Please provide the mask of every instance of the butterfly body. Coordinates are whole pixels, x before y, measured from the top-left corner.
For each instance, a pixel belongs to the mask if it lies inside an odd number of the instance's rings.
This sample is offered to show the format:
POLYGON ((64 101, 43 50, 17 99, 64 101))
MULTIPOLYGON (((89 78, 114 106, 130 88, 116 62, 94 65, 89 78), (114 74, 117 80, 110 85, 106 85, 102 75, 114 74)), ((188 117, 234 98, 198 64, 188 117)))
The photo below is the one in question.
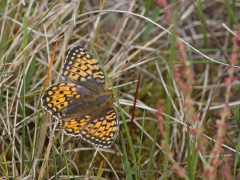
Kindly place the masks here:
POLYGON ((118 120, 117 109, 113 103, 113 94, 107 89, 105 76, 96 58, 84 47, 76 45, 68 53, 62 72, 63 76, 69 79, 69 82, 63 82, 50 86, 42 97, 42 101, 43 107, 59 120, 57 127, 64 130, 65 133, 69 135, 79 136, 96 146, 106 147, 110 147, 113 143, 118 133, 118 120))

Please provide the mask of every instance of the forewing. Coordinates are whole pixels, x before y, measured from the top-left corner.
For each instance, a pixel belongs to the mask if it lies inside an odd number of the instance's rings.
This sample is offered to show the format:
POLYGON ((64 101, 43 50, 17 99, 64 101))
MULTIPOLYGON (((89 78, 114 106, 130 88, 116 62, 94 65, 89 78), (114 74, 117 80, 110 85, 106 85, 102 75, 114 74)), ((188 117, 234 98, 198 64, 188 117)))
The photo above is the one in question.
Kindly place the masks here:
POLYGON ((93 91, 103 91, 105 87, 105 76, 103 71, 98 61, 85 47, 77 45, 74 46, 74 47, 70 49, 67 55, 62 71, 62 75, 78 84, 82 85, 93 91))
POLYGON ((118 123, 118 116, 116 110, 111 105, 105 107, 98 112, 92 116, 90 115, 86 115, 73 119, 69 121, 60 120, 57 127, 60 129, 63 129, 66 134, 71 135, 75 135, 75 136, 79 135, 85 140, 89 142, 95 146, 98 146, 106 148, 111 146, 115 140, 118 133, 119 126, 118 123))
POLYGON ((73 83, 59 83, 54 85, 53 85, 48 88, 47 89, 42 97, 42 106, 53 115, 59 119, 63 119, 64 118, 66 120, 71 118, 80 116, 83 114, 85 114, 88 109, 92 106, 91 101, 93 96, 92 92, 88 90, 84 87, 73 83))

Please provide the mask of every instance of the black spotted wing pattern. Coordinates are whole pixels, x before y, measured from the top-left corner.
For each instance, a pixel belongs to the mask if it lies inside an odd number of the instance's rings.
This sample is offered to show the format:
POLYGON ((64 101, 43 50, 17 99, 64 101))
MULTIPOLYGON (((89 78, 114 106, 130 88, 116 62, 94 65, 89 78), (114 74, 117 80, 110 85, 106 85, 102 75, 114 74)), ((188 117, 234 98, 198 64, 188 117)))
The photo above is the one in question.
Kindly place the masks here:
POLYGON ((80 136, 85 140, 96 146, 104 147, 106 148, 112 145, 118 133, 118 120, 117 109, 113 103, 113 95, 107 89, 105 76, 97 59, 83 46, 76 45, 71 49, 69 51, 62 69, 62 75, 67 78, 71 82, 64 82, 53 85, 47 88, 42 98, 42 106, 54 116, 58 119, 58 129, 63 129, 65 133, 69 135, 80 136))

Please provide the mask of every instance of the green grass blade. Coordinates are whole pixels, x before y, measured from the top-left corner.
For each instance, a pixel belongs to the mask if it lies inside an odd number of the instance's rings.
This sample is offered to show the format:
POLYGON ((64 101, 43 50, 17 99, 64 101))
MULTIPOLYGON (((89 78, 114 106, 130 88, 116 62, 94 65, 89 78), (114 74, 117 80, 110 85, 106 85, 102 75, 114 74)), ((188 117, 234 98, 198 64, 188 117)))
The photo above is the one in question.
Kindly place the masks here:
POLYGON ((121 132, 120 135, 121 141, 123 154, 124 160, 124 167, 126 175, 126 179, 131 180, 132 180, 132 175, 130 165, 128 160, 127 151, 126 153, 126 148, 121 132))
MULTIPOLYGON (((2 107, 3 107, 3 93, 4 87, 2 85, 0 95, 0 107, 2 107)), ((0 121, 0 127, 2 125, 2 121, 0 121)), ((2 111, 2 109, 0 108, 0 114, 2 111)))
POLYGON ((141 149, 142 151, 141 147, 142 149, 142 144, 144 131, 142 130, 144 130, 145 120, 145 112, 144 110, 143 114, 142 129, 140 137, 140 142, 138 156, 138 172, 137 177, 138 175, 137 179, 140 179, 141 177, 141 168, 140 170, 141 166, 141 160, 140 162, 142 152, 141 149))
POLYGON ((7 1, 3 1, 5 0, 1 1, 0 2, 0 8, 1 6, 0 14, 2 14, 6 8, 10 3, 10 0, 7 4, 7 1))
MULTIPOLYGON (((171 128, 170 122, 171 124, 171 119, 167 116, 165 119, 165 131, 166 133, 163 141, 165 141, 164 144, 165 144, 164 148, 164 152, 163 165, 163 179, 167 179, 168 177, 169 159, 168 157, 169 153, 169 140, 171 128)), ((166 81, 168 85, 168 89, 170 97, 173 97, 172 92, 173 91, 169 90, 173 88, 172 79, 173 75, 172 74, 173 69, 172 69, 174 65, 173 64, 173 60, 174 62, 177 51, 176 53, 176 42, 177 40, 175 35, 173 35, 171 38, 170 52, 169 65, 169 73, 167 73, 167 77, 166 81)), ((166 101, 166 114, 172 114, 172 104, 170 98, 167 98, 166 101)), ((175 32, 172 33, 175 34, 177 33, 175 32)))
MULTIPOLYGON (((12 147, 13 140, 13 138, 7 146, 5 150, 4 151, 4 156, 6 156, 10 148, 12 147)), ((6 172, 4 172, 5 175, 7 180, 9 179, 8 176, 8 172, 9 174, 8 169, 8 165, 5 163, 4 162, 6 172)), ((1 152, 0 161, 0 165, 4 164, 2 163, 3 161, 3 155, 1 152)))
POLYGON ((28 69, 26 81, 25 85, 25 89, 27 89, 29 86, 31 82, 32 78, 30 77, 33 77, 35 72, 36 66, 36 57, 34 56, 31 62, 29 69, 28 69))
MULTIPOLYGON (((23 31, 23 49, 26 49, 23 52, 23 62, 24 60, 23 77, 22 94, 22 118, 24 119, 26 115, 25 112, 25 101, 26 101, 25 97, 26 88, 25 90, 26 84, 26 75, 25 77, 27 63, 28 55, 27 49, 26 48, 28 44, 28 32, 27 28, 28 24, 27 23, 27 19, 26 15, 24 15, 23 20, 23 26, 25 27, 23 31)), ((25 138, 25 122, 23 122, 22 125, 22 143, 21 141, 22 151, 21 153, 22 157, 22 169, 21 167, 22 172, 24 172, 25 166, 25 138)))
POLYGON ((53 147, 52 151, 53 163, 54 176, 55 175, 54 179, 56 180, 60 179, 58 177, 57 170, 57 166, 56 157, 55 150, 53 147))
POLYGON ((194 137, 193 145, 192 152, 192 175, 193 179, 195 179, 195 175, 197 168, 198 155, 198 151, 196 149, 197 141, 197 137, 194 137))
POLYGON ((237 107, 233 108, 233 112, 236 122, 237 122, 238 132, 239 133, 238 138, 236 150, 234 161, 234 172, 233 177, 234 179, 236 175, 236 171, 239 160, 238 160, 240 149, 240 132, 239 134, 240 130, 240 108, 239 106, 235 106, 237 107))
POLYGON ((238 160, 240 149, 240 132, 239 134, 237 144, 235 156, 234 161, 234 172, 233 176, 235 179, 236 173, 236 171, 239 160, 238 160))
MULTIPOLYGON (((143 33, 142 36, 142 40, 145 41, 148 39, 151 33, 151 31, 154 26, 154 24, 150 22, 149 21, 146 27, 146 29, 143 33)), ((153 12, 151 19, 151 20, 155 21, 159 16, 160 7, 158 5, 153 12)))
MULTIPOLYGON (((2 30, 1 32, 3 35, 0 40, 0 57, 3 57, 3 55, 7 50, 8 47, 4 47, 5 42, 6 43, 10 33, 11 33, 11 24, 13 23, 6 23, 3 19, 5 18, 0 18, 0 22, 1 26, 4 26, 4 29, 0 29, 2 30)), ((0 15, 2 15, 2 14, 6 8, 10 3, 10 0, 7 4, 7 1, 0 1, 0 6, 1 10, 0 15)), ((0 107, 1 107, 3 107, 3 102, 3 98, 4 86, 1 87, 0 103, 0 107)), ((6 74, 6 75, 11 72, 4 72, 4 67, 6 66, 1 64, 0 69, 0 79, 2 74, 6 74)), ((16 10, 12 10, 10 14, 8 16, 12 18, 13 16, 14 18, 15 14, 16 10)), ((5 58, 0 58, 0 62, 6 63, 8 60, 5 58)), ((2 109, 0 108, 0 114, 2 111, 2 109)), ((1 126, 1 122, 0 124, 1 126)))
POLYGON ((189 127, 188 126, 187 136, 186 134, 187 140, 187 168, 188 174, 187 174, 189 179, 192 180, 196 179, 195 178, 195 174, 197 166, 198 154, 198 153, 195 147, 196 147, 197 141, 197 137, 194 137, 194 140, 191 145, 191 140, 189 131, 189 127))
POLYGON ((188 176, 190 180, 192 180, 192 174, 193 170, 192 172, 191 159, 191 150, 190 141, 189 126, 187 129, 187 137, 186 135, 187 141, 187 166, 188 176))
POLYGON ((203 34, 204 38, 204 42, 206 49, 208 47, 207 34, 207 30, 206 30, 203 18, 204 18, 203 14, 205 13, 203 13, 202 2, 199 0, 197 0, 196 3, 198 9, 200 14, 199 17, 201 25, 201 27, 203 34))
POLYGON ((233 23, 239 24, 238 23, 238 21, 236 17, 236 11, 235 13, 236 9, 236 1, 234 0, 231 1, 232 2, 230 5, 230 1, 227 1, 229 0, 224 0, 227 10, 230 16, 228 16, 230 19, 230 28, 233 28, 233 23))
POLYGON ((150 173, 153 162, 153 156, 155 151, 157 136, 158 132, 158 128, 156 128, 155 136, 154 139, 151 149, 149 157, 149 159, 146 175, 146 180, 148 180, 150 177, 150 173))
MULTIPOLYGON (((12 147, 13 140, 13 138, 7 146, 5 150, 4 151, 5 156, 6 155, 11 147, 12 147)), ((0 164, 2 164, 3 160, 2 154, 1 153, 0 160, 0 164)))
MULTIPOLYGON (((125 117, 120 104, 118 98, 118 96, 113 86, 109 77, 108 76, 108 75, 105 70, 99 57, 97 55, 97 59, 98 59, 101 66, 103 70, 109 84, 112 90, 115 97, 116 97, 116 101, 123 123, 127 137, 130 149, 130 151, 132 158, 134 162, 135 164, 136 162, 136 157, 132 142, 132 141, 129 131, 125 118, 125 117)), ((96 56, 97 54, 94 48, 93 48, 95 52, 96 56)))

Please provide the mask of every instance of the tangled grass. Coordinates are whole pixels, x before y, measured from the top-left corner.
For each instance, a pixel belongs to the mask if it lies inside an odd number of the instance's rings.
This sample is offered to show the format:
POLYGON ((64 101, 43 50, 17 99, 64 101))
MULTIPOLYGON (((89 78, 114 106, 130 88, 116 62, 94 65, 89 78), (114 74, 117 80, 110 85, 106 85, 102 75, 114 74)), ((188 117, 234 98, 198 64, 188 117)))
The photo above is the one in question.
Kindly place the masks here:
POLYGON ((239 29, 240 5, 237 1, 179 1, 152 0, 112 1, 50 1, 5 1, 0 2, 1 13, 0 20, 0 85, 1 89, 0 102, 0 179, 7 179, 235 179, 240 178, 238 157, 240 140, 239 135, 240 124, 239 111, 239 59, 240 33, 239 29), (60 73, 67 51, 76 44, 83 45, 99 57, 115 89, 119 92, 120 132, 113 146, 108 149, 94 147, 80 138, 65 135, 63 131, 55 129, 57 120, 41 107, 41 97, 46 87, 64 80, 60 73))

